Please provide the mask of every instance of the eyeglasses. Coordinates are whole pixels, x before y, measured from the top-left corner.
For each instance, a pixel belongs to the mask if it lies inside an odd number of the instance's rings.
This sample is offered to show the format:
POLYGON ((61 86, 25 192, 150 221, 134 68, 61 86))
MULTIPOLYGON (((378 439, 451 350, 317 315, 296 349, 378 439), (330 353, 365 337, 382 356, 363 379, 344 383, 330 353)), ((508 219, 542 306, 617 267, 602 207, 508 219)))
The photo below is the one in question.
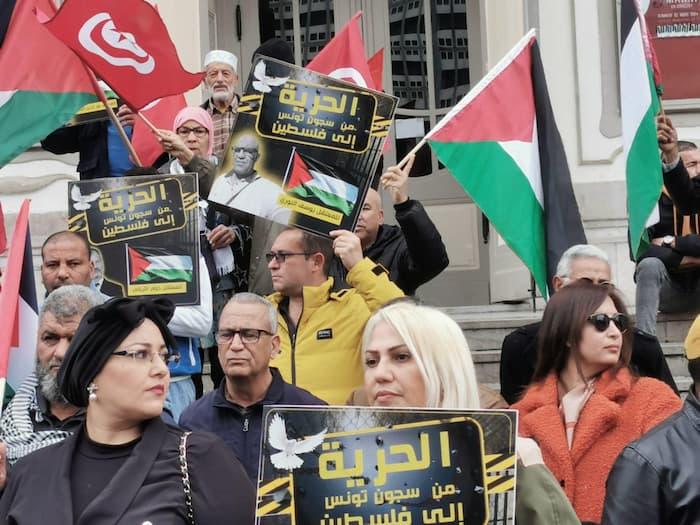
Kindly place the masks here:
POLYGON ((191 132, 194 133, 196 137, 203 137, 209 133, 207 129, 203 127, 191 128, 183 127, 177 128, 177 134, 181 137, 185 138, 189 136, 191 132))
POLYGON ((265 254, 265 258, 269 264, 273 259, 279 263, 284 263, 287 257, 301 255, 309 257, 313 253, 307 252, 270 252, 265 254))
POLYGON ((180 356, 177 354, 173 354, 167 351, 159 352, 153 352, 143 349, 136 350, 124 350, 112 352, 112 355, 121 356, 127 356, 136 361, 145 363, 146 361, 153 363, 156 356, 160 359, 161 362, 167 365, 178 363, 180 356))
POLYGON ((238 334, 242 342, 252 344, 258 342, 262 334, 269 335, 275 335, 270 332, 262 329, 246 328, 242 328, 237 330, 224 330, 216 332, 215 337, 217 343, 221 345, 231 344, 236 334, 238 334))
POLYGON ((611 321, 613 322, 620 332, 624 333, 629 327, 629 319, 627 315, 619 313, 611 316, 604 313, 590 315, 587 319, 594 327, 597 331, 602 332, 607 330, 611 321))
POLYGON ((233 150, 235 155, 240 153, 249 156, 254 156, 258 154, 258 149, 254 148, 235 147, 233 150))

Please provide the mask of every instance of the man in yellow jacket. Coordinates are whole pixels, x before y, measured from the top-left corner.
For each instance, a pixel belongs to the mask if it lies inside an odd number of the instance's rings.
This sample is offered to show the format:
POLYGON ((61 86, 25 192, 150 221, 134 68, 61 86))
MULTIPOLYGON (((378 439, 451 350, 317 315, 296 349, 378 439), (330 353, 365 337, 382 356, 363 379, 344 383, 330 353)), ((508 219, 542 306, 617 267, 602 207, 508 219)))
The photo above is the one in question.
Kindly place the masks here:
POLYGON ((363 384, 363 367, 361 359, 360 345, 363 328, 371 313, 389 300, 403 296, 403 292, 390 281, 384 268, 363 257, 360 240, 354 233, 344 230, 331 231, 333 242, 298 229, 290 228, 280 233, 266 256, 275 292, 268 298, 277 306, 279 314, 278 334, 282 340, 280 353, 271 364, 278 368, 286 381, 307 390, 330 404, 343 404, 353 390, 363 384), (340 259, 348 271, 346 279, 352 288, 333 292, 333 278, 328 278, 328 270, 333 253, 340 259))

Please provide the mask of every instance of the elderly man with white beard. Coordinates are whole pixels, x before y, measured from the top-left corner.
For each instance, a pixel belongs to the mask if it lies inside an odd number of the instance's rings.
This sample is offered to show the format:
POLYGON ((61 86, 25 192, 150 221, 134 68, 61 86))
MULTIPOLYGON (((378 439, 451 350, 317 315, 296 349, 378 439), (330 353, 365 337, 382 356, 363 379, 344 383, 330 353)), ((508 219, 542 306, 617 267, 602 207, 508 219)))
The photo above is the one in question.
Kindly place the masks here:
POLYGON ((26 378, 2 414, 0 421, 0 488, 5 484, 6 462, 11 464, 29 453, 62 440, 79 428, 84 418, 84 410, 72 405, 61 395, 57 382, 57 374, 68 346, 84 314, 91 308, 103 302, 102 296, 87 286, 69 284, 56 289, 48 295, 41 307, 38 322, 36 353, 37 360, 35 371, 26 378))
POLYGON ((204 58, 205 77, 204 81, 208 98, 202 106, 206 110, 210 113, 213 123, 213 136, 209 139, 213 141, 213 154, 217 156, 220 162, 223 159, 225 148, 237 117, 238 95, 234 92, 239 80, 237 69, 238 59, 234 54, 223 50, 211 50, 204 58))

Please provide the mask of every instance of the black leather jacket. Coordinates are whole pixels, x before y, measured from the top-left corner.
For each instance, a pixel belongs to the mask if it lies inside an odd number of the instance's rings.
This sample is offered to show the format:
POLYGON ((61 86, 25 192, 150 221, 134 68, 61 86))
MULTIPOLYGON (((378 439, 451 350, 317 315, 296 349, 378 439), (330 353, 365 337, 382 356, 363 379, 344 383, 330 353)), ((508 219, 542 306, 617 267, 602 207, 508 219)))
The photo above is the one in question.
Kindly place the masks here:
POLYGON ((690 391, 682 410, 657 426, 641 438, 626 447, 618 458, 608 478, 603 525, 653 524, 696 525, 700 523, 700 400, 690 391))

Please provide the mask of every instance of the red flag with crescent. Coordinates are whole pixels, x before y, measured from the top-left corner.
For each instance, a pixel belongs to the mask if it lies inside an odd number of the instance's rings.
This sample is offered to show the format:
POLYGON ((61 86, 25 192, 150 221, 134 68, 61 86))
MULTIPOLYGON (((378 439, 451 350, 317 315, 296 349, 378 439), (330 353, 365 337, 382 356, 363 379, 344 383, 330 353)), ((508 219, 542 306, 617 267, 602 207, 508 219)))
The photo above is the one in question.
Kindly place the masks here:
POLYGON ((376 89, 375 83, 366 58, 364 44, 362 37, 359 19, 363 15, 361 11, 356 13, 346 25, 323 48, 306 67, 311 70, 342 80, 351 82, 363 87, 376 89))
POLYGON ((203 78, 203 73, 191 73, 184 70, 163 21, 155 8, 143 0, 66 0, 54 17, 45 24, 49 31, 66 44, 133 109, 139 109, 156 99, 185 92, 197 86, 203 78))

